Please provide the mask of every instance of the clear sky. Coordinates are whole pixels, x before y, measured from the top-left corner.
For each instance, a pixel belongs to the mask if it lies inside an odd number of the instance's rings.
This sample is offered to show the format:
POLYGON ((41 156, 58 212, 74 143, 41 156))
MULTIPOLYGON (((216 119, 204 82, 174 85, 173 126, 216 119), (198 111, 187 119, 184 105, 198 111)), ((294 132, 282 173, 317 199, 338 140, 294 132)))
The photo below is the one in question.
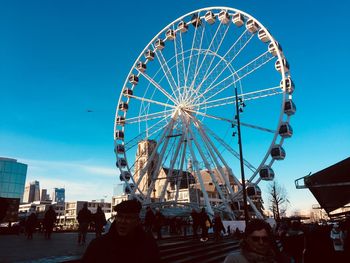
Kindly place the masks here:
POLYGON ((319 2, 310 0, 264 1, 241 0, 237 1, 201 1, 197 0, 139 1, 4 1, 0 0, 0 156, 14 158, 28 165, 27 181, 39 180, 42 188, 65 187, 67 200, 111 199, 114 184, 119 182, 113 150, 113 126, 115 110, 124 81, 134 61, 145 46, 162 28, 180 16, 193 10, 209 6, 228 6, 247 12, 264 24, 281 44, 291 67, 291 74, 296 86, 293 98, 297 106, 297 113, 291 120, 295 135, 284 144, 287 155, 286 160, 273 164, 277 181, 286 188, 291 202, 290 211, 307 209, 317 202, 308 190, 295 190, 294 180, 311 172, 316 172, 349 156, 350 142, 350 115, 349 104, 350 86, 348 81, 350 54, 350 43, 347 31, 350 26, 348 15, 350 5, 347 1, 319 2))

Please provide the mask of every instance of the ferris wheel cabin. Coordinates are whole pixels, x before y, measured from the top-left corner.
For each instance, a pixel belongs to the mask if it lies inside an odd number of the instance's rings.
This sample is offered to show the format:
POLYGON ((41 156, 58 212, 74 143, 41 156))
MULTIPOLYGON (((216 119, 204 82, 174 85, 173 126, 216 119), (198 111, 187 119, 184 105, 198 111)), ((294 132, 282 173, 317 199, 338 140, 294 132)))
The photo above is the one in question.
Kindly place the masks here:
POLYGON ((176 35, 174 31, 175 30, 170 29, 166 32, 165 36, 166 34, 166 38, 170 40, 174 40, 176 36, 176 35))
POLYGON ((271 157, 276 160, 283 160, 285 158, 286 154, 285 150, 283 149, 281 145, 274 145, 271 150, 271 157))
POLYGON ((296 107, 293 101, 291 100, 287 100, 286 102, 285 100, 284 107, 284 113, 288 115, 289 116, 293 115, 296 111, 296 107))
POLYGON ((129 82, 134 85, 137 85, 139 80, 138 76, 134 74, 131 74, 129 77, 129 82))
POLYGON ((289 70, 289 63, 285 60, 287 59, 283 58, 282 61, 278 59, 275 64, 275 69, 280 72, 281 72, 283 66, 285 72, 288 72, 289 70))
POLYGON ((155 56, 155 54, 152 50, 148 50, 145 52, 145 56, 149 61, 153 61, 155 56))
POLYGON ((275 174, 273 170, 270 166, 264 166, 260 169, 259 173, 261 180, 270 181, 272 181, 274 178, 275 174))
POLYGON ((133 90, 128 88, 124 88, 123 93, 126 97, 132 96, 133 94, 133 90))
POLYGON ((155 43, 155 46, 157 50, 161 50, 164 49, 165 45, 164 41, 161 39, 157 39, 155 43))
POLYGON ((270 41, 270 38, 269 38, 267 33, 265 29, 260 29, 258 32, 258 37, 261 41, 265 43, 270 41))
POLYGON ((205 21, 210 24, 214 24, 216 19, 215 16, 212 11, 208 11, 205 15, 205 21))
POLYGON ((188 31, 188 24, 187 26, 186 22, 182 21, 180 23, 179 21, 178 28, 182 33, 184 33, 188 31))
POLYGON ((121 102, 119 105, 119 110, 125 111, 124 112, 128 110, 128 103, 124 102, 121 102))
POLYGON ((116 140, 123 140, 124 138, 124 132, 121 130, 116 130, 115 135, 116 140))
POLYGON ((228 24, 230 21, 230 17, 227 11, 223 10, 219 13, 218 17, 221 22, 221 23, 226 24, 228 24))
POLYGON ((131 173, 128 171, 122 171, 122 174, 121 172, 119 179, 120 177, 120 181, 129 181, 131 177, 131 173))
POLYGON ((285 123, 281 124, 281 125, 279 129, 279 135, 284 138, 288 138, 292 136, 293 134, 293 130, 289 123, 285 123))
POLYGON ((232 20, 234 24, 238 27, 241 27, 244 23, 244 18, 242 14, 240 13, 236 13, 232 16, 232 20))
POLYGON ((251 198, 261 198, 261 190, 259 186, 257 185, 251 185, 246 188, 247 195, 251 198))
POLYGON ((268 49, 269 53, 270 53, 274 56, 277 56, 277 51, 278 51, 282 52, 282 48, 280 44, 277 42, 275 42, 275 43, 277 47, 277 50, 273 42, 272 42, 268 45, 268 49))
POLYGON ((125 189, 124 190, 125 194, 130 194, 131 190, 133 190, 135 187, 135 185, 131 183, 127 185, 129 186, 128 188, 125 184, 125 189))
POLYGON ((246 27, 249 32, 251 33, 255 33, 259 30, 259 26, 256 21, 255 21, 252 19, 248 19, 247 24, 246 22, 246 27))
POLYGON ((120 144, 118 144, 117 146, 116 144, 115 151, 117 154, 123 154, 125 152, 125 148, 124 145, 120 144))
POLYGON ((286 78, 282 80, 281 80, 280 85, 281 89, 284 89, 282 90, 289 92, 287 93, 292 94, 294 91, 294 87, 295 89, 294 83, 291 78, 292 77, 287 77, 289 78, 286 78))
POLYGON ((144 72, 145 72, 147 67, 146 64, 140 61, 139 61, 136 66, 137 70, 138 70, 143 73, 144 72))
POLYGON ((117 116, 116 119, 116 125, 119 125, 124 126, 125 124, 125 117, 121 116, 117 116))
POLYGON ((197 14, 194 14, 191 19, 191 22, 194 27, 199 28, 197 27, 201 26, 202 22, 200 18, 197 14))
POLYGON ((127 162, 124 158, 120 158, 116 163, 116 165, 118 168, 122 168, 126 167, 127 163, 127 162))

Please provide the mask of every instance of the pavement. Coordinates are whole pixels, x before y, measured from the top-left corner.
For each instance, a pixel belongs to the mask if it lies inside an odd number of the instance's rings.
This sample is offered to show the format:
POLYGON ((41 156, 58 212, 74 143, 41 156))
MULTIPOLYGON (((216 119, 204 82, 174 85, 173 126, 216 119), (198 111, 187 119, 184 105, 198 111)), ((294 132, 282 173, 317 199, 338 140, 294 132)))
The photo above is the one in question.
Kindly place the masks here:
POLYGON ((0 263, 10 263, 14 262, 18 263, 31 262, 41 262, 39 263, 48 262, 46 263, 61 262, 76 259, 83 255, 87 246, 91 240, 95 238, 95 233, 88 233, 86 243, 85 245, 79 245, 77 242, 78 232, 58 233, 53 232, 50 240, 46 240, 43 233, 34 233, 32 241, 27 239, 24 234, 16 235, 0 235, 0 263))

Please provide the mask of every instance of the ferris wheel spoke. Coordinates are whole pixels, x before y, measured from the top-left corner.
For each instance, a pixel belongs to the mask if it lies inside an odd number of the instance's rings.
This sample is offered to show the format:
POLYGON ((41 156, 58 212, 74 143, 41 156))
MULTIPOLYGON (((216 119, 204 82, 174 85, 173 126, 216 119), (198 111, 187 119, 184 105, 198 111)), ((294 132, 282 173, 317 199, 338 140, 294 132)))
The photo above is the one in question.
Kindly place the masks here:
MULTIPOLYGON (((232 45, 229 49, 221 58, 222 61, 225 61, 227 66, 226 65, 225 70, 239 54, 249 42, 252 39, 253 35, 246 29, 238 38, 232 45), (232 50, 234 54, 233 58, 230 58, 229 55, 232 50), (231 61, 227 61, 226 57, 228 57, 231 61)), ((213 69, 208 73, 210 66, 211 68, 212 61, 210 65, 204 74, 204 76, 202 80, 199 84, 197 88, 197 91, 199 91, 208 78, 211 76, 220 63, 217 63, 213 69)))
POLYGON ((139 141, 151 136, 154 134, 155 134, 161 130, 162 130, 169 124, 165 121, 167 121, 167 119, 162 119, 157 122, 143 131, 139 134, 124 144, 125 146, 125 150, 127 151, 136 145, 139 141), (165 122, 165 124, 162 124, 162 122, 165 122))
POLYGON ((208 194, 205 189, 205 187, 202 176, 200 173, 200 169, 198 164, 199 164, 192 146, 192 140, 188 139, 190 140, 187 140, 187 145, 190 151, 191 156, 193 161, 193 164, 196 176, 200 184, 200 185, 203 195, 207 209, 209 214, 213 215, 213 211, 209 200, 208 194))
POLYGON ((140 115, 136 117, 132 117, 128 118, 125 120, 125 124, 131 124, 143 122, 160 118, 167 118, 172 114, 173 110, 164 110, 166 111, 153 112, 155 113, 140 115))
POLYGON ((200 96, 198 97, 202 97, 206 94, 211 91, 213 91, 206 99, 208 100, 225 90, 244 78, 258 69, 267 63, 274 58, 268 51, 267 51, 260 55, 256 58, 249 62, 238 70, 235 73, 231 74, 219 82, 214 85, 210 86, 208 86, 206 90, 202 92, 200 96), (219 86, 222 85, 227 85, 223 87, 219 86), (216 88, 216 91, 213 89, 216 88), (234 80, 231 79, 233 78, 234 80))
POLYGON ((155 181, 157 180, 164 156, 165 153, 167 149, 169 142, 170 139, 173 132, 173 130, 175 119, 178 116, 174 116, 166 129, 165 129, 164 133, 165 139, 164 137, 164 142, 162 146, 162 148, 156 161, 156 166, 154 170, 152 172, 152 176, 151 183, 148 188, 146 196, 146 202, 150 202, 150 196, 153 190, 155 185, 155 181))
MULTIPOLYGON (((196 77, 198 75, 203 64, 204 63, 209 50, 210 50, 212 44, 215 39, 216 35, 219 31, 220 28, 222 24, 221 22, 217 29, 211 43, 210 44, 206 51, 205 55, 197 72, 197 73, 196 77)), ((212 52, 216 55, 217 54, 218 54, 219 49, 220 49, 223 42, 230 27, 230 23, 229 25, 227 25, 223 35, 222 34, 221 39, 219 42, 218 46, 217 46, 215 51, 212 52)), ((199 85, 197 86, 196 91, 197 92, 199 92, 201 85, 206 77, 206 75, 209 70, 214 62, 215 56, 212 56, 212 58, 201 81, 199 85)), ((219 63, 214 67, 213 71, 216 68, 219 63)), ((192 84, 195 84, 195 78, 193 82, 192 84)))
POLYGON ((178 91, 178 86, 176 83, 169 67, 166 60, 163 55, 162 51, 156 51, 155 53, 159 62, 163 72, 173 93, 176 101, 178 100, 178 95, 180 95, 175 92, 178 91))
MULTIPOLYGON (((189 74, 190 69, 191 67, 193 55, 193 51, 195 50, 195 45, 197 37, 197 32, 201 30, 205 30, 203 29, 205 26, 205 25, 204 23, 203 25, 196 27, 193 35, 192 44, 191 46, 189 59, 186 72, 185 79, 185 87, 189 86, 187 85, 189 74), (199 28, 200 30, 198 30, 199 28)), ((199 12, 198 15, 197 13, 198 17, 199 17, 199 12)))
MULTIPOLYGON (((221 199, 229 211, 230 211, 230 209, 226 200, 227 200, 221 188, 218 183, 218 182, 213 173, 213 170, 208 161, 202 149, 202 147, 199 143, 190 126, 189 130, 194 142, 201 157, 204 162, 205 166, 208 171, 211 178, 211 180, 215 187, 221 199)), ((214 162, 216 165, 217 170, 218 170, 221 177, 225 180, 225 175, 220 173, 219 167, 221 168, 220 164, 216 160, 215 156, 208 145, 206 145, 210 155, 214 160, 214 162)), ((231 189, 231 193, 233 193, 232 187, 231 189)), ((229 182, 228 184, 224 183, 226 184, 225 186, 229 185, 229 182)))
MULTIPOLYGON (((176 40, 180 38, 176 37, 175 36, 174 43, 175 60, 177 62, 175 62, 176 67, 177 83, 178 88, 180 88, 182 86, 180 80, 180 72, 182 70, 178 68, 182 65, 179 62, 179 58, 177 57, 179 57, 177 41, 179 40, 176 40)), ((173 26, 173 30, 175 33, 175 29, 176 31, 174 24, 173 26)), ((180 92, 179 94, 179 98, 181 96, 180 92)), ((181 53, 181 50, 180 51, 181 53)))
MULTIPOLYGON (((238 99, 242 99, 245 101, 253 100, 276 95, 283 94, 283 90, 278 86, 274 86, 276 87, 268 88, 251 92, 243 93, 239 95, 238 94, 238 99)), ((191 105, 194 107, 199 107, 205 105, 204 107, 207 109, 210 108, 220 107, 224 105, 231 104, 235 104, 236 100, 235 96, 229 96, 227 97, 221 98, 213 100, 209 100, 207 99, 202 101, 202 102, 195 104, 191 105)))
POLYGON ((129 98, 131 98, 144 102, 148 102, 150 103, 159 105, 175 109, 176 107, 173 105, 172 105, 158 101, 150 99, 144 97, 140 97, 133 95, 128 95, 129 98))
MULTIPOLYGON (((135 177, 138 177, 136 181, 137 181, 136 185, 139 186, 144 177, 151 167, 149 166, 153 165, 153 161, 155 160, 158 167, 159 158, 155 158, 157 157, 157 151, 160 146, 163 142, 164 141, 166 141, 167 136, 166 136, 168 132, 172 132, 173 125, 174 123, 174 119, 172 119, 165 127, 162 134, 157 142, 155 149, 153 150, 151 155, 148 159, 146 164, 145 167, 141 168, 141 170, 138 176, 135 175, 137 174, 134 174, 134 178, 135 177)), ((160 168, 153 170, 153 166, 152 168, 152 173, 154 174, 148 175, 153 177, 156 170, 160 168)), ((149 193, 147 189, 146 200, 146 203, 149 198, 149 193)), ((132 195, 135 195, 136 188, 132 191, 132 195)))
POLYGON ((158 83, 152 78, 147 74, 143 72, 139 71, 141 75, 145 77, 152 85, 164 95, 176 105, 177 103, 177 102, 165 89, 161 87, 159 83, 158 83))
MULTIPOLYGON (((240 159, 240 155, 222 139, 208 127, 203 125, 203 126, 208 133, 217 141, 227 150, 239 160, 240 159)), ((257 170, 250 162, 245 159, 243 159, 244 164, 247 168, 253 172, 254 172, 257 170)))
MULTIPOLYGON (((250 42, 254 35, 252 34, 246 29, 240 36, 236 41, 230 48, 223 57, 224 61, 226 61, 226 64, 216 76, 212 82, 208 85, 208 87, 212 86, 220 77, 228 67, 232 65, 233 62, 236 58, 248 44, 250 42), (231 57, 230 52, 233 51, 232 58, 231 57)), ((202 86, 208 78, 212 75, 214 71, 221 63, 217 63, 213 69, 206 75, 204 77, 202 81, 198 87, 198 90, 200 90, 202 86)))

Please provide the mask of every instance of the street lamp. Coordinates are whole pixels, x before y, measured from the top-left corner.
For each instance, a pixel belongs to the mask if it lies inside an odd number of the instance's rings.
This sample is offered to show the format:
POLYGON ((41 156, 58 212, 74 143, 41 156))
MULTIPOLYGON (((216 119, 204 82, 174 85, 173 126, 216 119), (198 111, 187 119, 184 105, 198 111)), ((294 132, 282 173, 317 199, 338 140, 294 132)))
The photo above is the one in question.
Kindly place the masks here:
POLYGON ((243 192, 244 214, 244 217, 246 225, 247 225, 249 217, 248 213, 247 204, 247 197, 245 179, 244 171, 243 154, 241 137, 240 122, 240 112, 242 112, 242 108, 240 108, 240 106, 244 107, 245 105, 240 98, 239 100, 238 98, 237 91, 237 87, 235 86, 235 91, 236 109, 236 113, 237 129, 238 139, 240 158, 241 177, 243 192))

